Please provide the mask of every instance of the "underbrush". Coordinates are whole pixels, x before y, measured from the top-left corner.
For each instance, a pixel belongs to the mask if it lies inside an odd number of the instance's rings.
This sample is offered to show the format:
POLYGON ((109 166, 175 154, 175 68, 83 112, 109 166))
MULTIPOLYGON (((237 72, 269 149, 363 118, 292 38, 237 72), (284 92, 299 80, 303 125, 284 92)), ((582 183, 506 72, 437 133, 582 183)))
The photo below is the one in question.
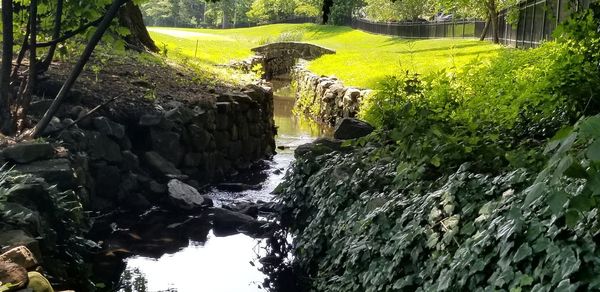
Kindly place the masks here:
POLYGON ((593 91, 600 85, 598 64, 600 60, 598 22, 591 12, 565 24, 554 42, 547 43, 538 49, 523 51, 507 51, 488 62, 473 63, 463 68, 425 75, 406 73, 388 79, 383 89, 364 103, 362 116, 380 127, 374 134, 343 145, 343 150, 300 155, 278 191, 283 208, 281 220, 294 236, 295 266, 307 275, 309 289, 320 291, 484 291, 499 290, 522 291, 579 291, 600 289, 600 250, 597 242, 600 235, 598 196, 600 192, 600 120, 598 100, 593 91))

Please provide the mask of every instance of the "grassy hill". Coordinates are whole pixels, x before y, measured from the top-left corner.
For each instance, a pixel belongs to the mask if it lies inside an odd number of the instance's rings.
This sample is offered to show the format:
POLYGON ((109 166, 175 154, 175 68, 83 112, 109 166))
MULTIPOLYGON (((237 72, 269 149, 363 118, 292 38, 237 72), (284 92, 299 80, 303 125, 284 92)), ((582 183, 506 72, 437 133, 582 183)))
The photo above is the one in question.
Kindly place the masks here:
POLYGON ((481 42, 474 40, 452 39, 411 40, 367 33, 347 27, 306 24, 277 24, 250 28, 224 30, 210 29, 150 28, 151 35, 160 47, 167 48, 169 52, 188 57, 195 57, 208 64, 225 64, 232 60, 245 58, 251 55, 250 49, 270 41, 289 40, 308 42, 324 46, 336 50, 338 54, 325 56, 310 63, 309 68, 317 74, 335 75, 349 85, 372 88, 377 88, 379 82, 387 75, 392 75, 405 68, 421 73, 427 73, 449 67, 462 65, 476 58, 486 58, 496 54, 502 48, 487 42, 481 42))

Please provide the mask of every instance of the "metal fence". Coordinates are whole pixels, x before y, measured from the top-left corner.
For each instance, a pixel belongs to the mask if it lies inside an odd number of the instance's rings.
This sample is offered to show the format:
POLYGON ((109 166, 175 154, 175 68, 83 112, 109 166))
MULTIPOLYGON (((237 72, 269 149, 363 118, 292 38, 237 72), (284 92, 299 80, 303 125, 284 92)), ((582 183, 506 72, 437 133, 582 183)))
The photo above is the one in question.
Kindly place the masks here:
POLYGON ((511 46, 525 48, 537 47, 542 41, 552 39, 552 33, 560 23, 564 21, 574 12, 588 8, 590 4, 590 0, 526 0, 518 3, 519 12, 517 24, 510 24, 507 19, 509 12, 507 9, 499 14, 499 26, 501 43, 511 46))
MULTIPOLYGON (((536 47, 544 40, 552 39, 552 33, 560 22, 565 20, 575 11, 588 8, 592 0, 524 0, 518 4, 518 21, 514 24, 509 23, 509 10, 502 11, 499 16, 498 23, 501 43, 510 46, 524 48, 536 47)), ((479 38, 485 26, 485 21, 479 20, 460 20, 441 22, 390 22, 386 23, 369 21, 364 19, 353 19, 348 22, 354 28, 373 33, 382 34, 406 38, 479 38)), ((486 38, 491 39, 491 31, 489 31, 486 38)))
POLYGON ((392 22, 385 23, 379 22, 374 22, 363 19, 352 19, 351 24, 353 28, 373 33, 382 34, 406 38, 414 38, 418 39, 431 38, 472 38, 479 37, 483 31, 485 25, 485 21, 477 20, 464 20, 441 22, 406 22, 402 23, 392 22))

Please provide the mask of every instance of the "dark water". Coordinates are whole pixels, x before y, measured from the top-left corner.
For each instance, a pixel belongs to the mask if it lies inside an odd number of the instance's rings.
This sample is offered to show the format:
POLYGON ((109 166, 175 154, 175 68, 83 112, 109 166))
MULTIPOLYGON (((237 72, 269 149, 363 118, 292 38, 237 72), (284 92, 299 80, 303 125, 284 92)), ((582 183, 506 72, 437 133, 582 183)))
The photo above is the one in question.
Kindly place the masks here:
MULTIPOLYGON (((201 223, 193 224, 194 228, 179 228, 180 220, 175 220, 171 223, 165 222, 174 218, 165 218, 147 226, 156 226, 156 232, 142 227, 150 235, 155 232, 158 239, 157 245, 172 245, 171 250, 163 254, 163 249, 155 253, 145 247, 137 250, 137 256, 129 257, 126 261, 126 270, 121 279, 121 291, 168 291, 191 292, 205 291, 216 292, 239 292, 262 291, 261 284, 266 276, 257 269, 261 267, 258 260, 264 253, 265 242, 240 234, 223 237, 216 236, 210 228, 203 229, 201 223), (160 236, 165 230, 172 230, 172 234, 160 236)), ((295 116, 292 112, 294 100, 288 88, 283 87, 286 82, 274 82, 275 88, 280 88, 276 93, 274 102, 275 108, 274 119, 278 127, 277 146, 277 154, 267 166, 253 175, 260 180, 261 189, 236 193, 214 190, 208 194, 217 204, 241 201, 272 201, 271 193, 282 180, 286 170, 293 160, 293 151, 298 146, 312 141, 317 137, 327 135, 327 131, 306 119, 295 116)))

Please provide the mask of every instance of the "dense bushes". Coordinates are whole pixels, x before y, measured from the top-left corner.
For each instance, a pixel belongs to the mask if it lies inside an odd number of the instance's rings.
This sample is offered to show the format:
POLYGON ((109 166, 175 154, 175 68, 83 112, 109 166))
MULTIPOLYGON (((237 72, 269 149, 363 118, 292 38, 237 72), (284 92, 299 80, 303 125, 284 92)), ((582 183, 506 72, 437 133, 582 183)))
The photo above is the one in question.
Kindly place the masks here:
POLYGON ((491 61, 474 63, 459 70, 448 70, 435 75, 419 76, 409 73, 387 79, 383 90, 363 104, 363 117, 379 125, 381 130, 370 136, 344 145, 344 149, 325 154, 309 153, 300 156, 278 191, 284 209, 282 219, 295 237, 294 245, 296 265, 310 277, 310 288, 320 291, 451 291, 496 290, 569 291, 598 289, 600 284, 599 211, 597 204, 600 187, 600 116, 581 118, 598 112, 598 100, 593 93, 600 84, 598 65, 598 23, 589 13, 563 26, 557 40, 534 50, 504 52, 491 61))
MULTIPOLYGON (((461 152, 456 159, 461 160, 467 158, 488 161, 524 144, 535 145, 551 136, 564 125, 573 123, 583 115, 598 112, 600 100, 593 91, 600 86, 598 43, 600 35, 596 30, 597 24, 591 13, 566 24, 559 32, 558 41, 545 43, 539 48, 531 50, 505 50, 496 57, 486 60, 477 60, 464 67, 445 70, 437 73, 421 76, 407 72, 387 79, 382 85, 383 90, 363 103, 361 116, 367 120, 387 129, 394 129, 396 136, 419 140, 414 147, 423 148, 421 144, 427 141, 442 139, 441 146, 451 155, 457 151, 461 152), (420 134, 411 136, 412 131, 420 134)), ((437 166, 442 163, 436 158, 432 163, 437 166)))
MULTIPOLYGON (((493 175, 480 173, 471 164, 464 164, 455 172, 430 179, 421 164, 395 160, 393 146, 372 143, 349 154, 337 152, 320 156, 315 160, 300 156, 293 171, 288 174, 289 182, 282 186, 281 197, 288 212, 285 219, 296 236, 295 248, 297 264, 311 276, 313 288, 319 291, 391 291, 403 289, 407 291, 527 290, 542 291, 558 290, 567 291, 597 289, 599 284, 600 252, 597 243, 599 226, 597 200, 600 159, 600 115, 583 121, 573 130, 562 131, 546 148, 553 155, 548 164, 537 176, 522 168, 493 175)), ((383 136, 370 137, 382 140, 383 136)))

